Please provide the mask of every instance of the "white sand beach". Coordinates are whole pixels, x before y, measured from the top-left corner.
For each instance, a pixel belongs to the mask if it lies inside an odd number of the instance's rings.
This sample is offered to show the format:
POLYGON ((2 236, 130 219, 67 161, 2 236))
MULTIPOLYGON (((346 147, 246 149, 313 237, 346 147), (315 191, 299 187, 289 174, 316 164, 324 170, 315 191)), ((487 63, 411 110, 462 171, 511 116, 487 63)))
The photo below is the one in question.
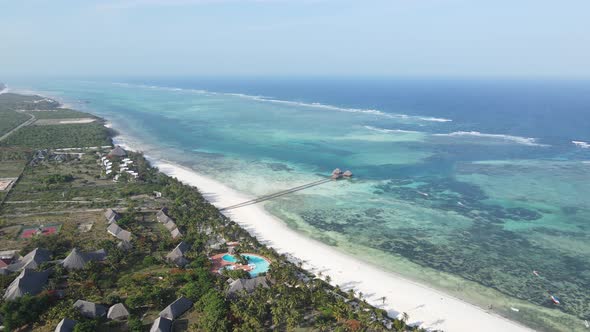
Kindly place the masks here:
MULTIPOLYGON (((274 248, 281 253, 288 253, 305 262, 303 267, 311 271, 319 271, 331 277, 331 283, 346 289, 346 285, 354 285, 354 290, 367 294, 367 302, 387 310, 392 315, 406 311, 410 316, 410 322, 430 330, 439 329, 446 331, 533 331, 528 328, 436 290, 401 277, 349 256, 315 240, 306 237, 287 227, 283 222, 271 215, 258 205, 251 205, 245 207, 229 211, 226 214, 254 235, 262 242, 274 248), (384 295, 386 298, 385 303, 381 302, 384 295)), ((187 184, 196 186, 212 204, 220 208, 245 201, 250 198, 216 181, 201 175, 187 168, 163 161, 149 160, 165 174, 177 178, 187 184)))

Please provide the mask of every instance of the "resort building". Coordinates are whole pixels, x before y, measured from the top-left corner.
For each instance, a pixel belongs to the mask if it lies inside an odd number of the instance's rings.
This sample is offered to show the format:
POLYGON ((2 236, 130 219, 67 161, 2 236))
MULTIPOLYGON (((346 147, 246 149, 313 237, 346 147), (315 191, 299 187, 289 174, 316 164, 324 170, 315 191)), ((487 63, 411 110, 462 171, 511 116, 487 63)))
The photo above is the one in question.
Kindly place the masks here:
POLYGON ((0 275, 7 274, 19 271, 23 269, 35 269, 39 268, 42 263, 49 261, 51 255, 49 251, 44 249, 36 248, 23 257, 22 257, 15 262, 4 267, 0 269, 0 275))
POLYGON ((226 243, 225 239, 219 235, 217 235, 212 237, 207 241, 206 245, 212 250, 218 250, 222 248, 226 243))
POLYGON ((93 261, 101 261, 106 259, 106 253, 104 249, 102 249, 92 252, 86 253, 78 251, 75 247, 70 253, 61 263, 63 267, 69 270, 78 270, 84 268, 88 262, 93 261))
POLYGON ((117 145, 116 147, 109 152, 107 156, 110 157, 115 157, 119 158, 127 156, 127 152, 124 149, 117 145))
POLYGON ((171 330, 172 324, 172 320, 162 317, 157 317, 159 318, 155 319, 150 330, 150 332, 170 332, 171 330))
POLYGON ((245 292, 250 293, 254 291, 258 287, 269 288, 268 281, 267 283, 266 277, 263 276, 250 279, 238 279, 230 283, 227 293, 229 295, 234 295, 245 292))
POLYGON ((187 311, 193 306, 193 302, 188 299, 184 297, 180 297, 169 305, 163 310, 160 312, 159 316, 172 320, 176 319, 187 311))
POLYGON ((132 233, 123 229, 120 227, 115 223, 111 223, 107 228, 107 232, 112 235, 123 241, 130 242, 132 237, 132 233))
POLYGON ((63 318, 58 324, 54 331, 57 332, 72 332, 74 329, 77 322, 68 318, 63 318))
POLYGON ((107 318, 113 320, 124 320, 128 318, 129 317, 129 313, 128 311, 122 303, 117 303, 110 307, 107 314, 107 318))
POLYGON ((48 279, 49 271, 36 272, 31 269, 24 269, 19 275, 7 288, 4 295, 4 300, 13 300, 23 296, 27 294, 30 295, 35 295, 39 294, 42 290, 48 279))
POLYGON ((102 305, 87 301, 83 300, 78 300, 74 303, 73 307, 79 311, 82 316, 92 319, 104 316, 106 312, 106 307, 102 306, 102 305))
POLYGON ((178 228, 176 228, 172 230, 171 233, 172 238, 175 239, 182 237, 182 233, 180 232, 178 228))
POLYGON ((189 263, 189 262, 184 256, 186 252, 190 249, 189 245, 184 242, 180 242, 168 255, 167 253, 166 259, 170 262, 180 267, 184 267, 185 265, 189 263))
POLYGON ((338 168, 337 168, 333 170, 331 178, 332 177, 333 179, 337 179, 342 177, 342 171, 338 168))
POLYGON ((104 215, 108 222, 110 224, 118 221, 121 217, 116 211, 110 208, 108 209, 107 209, 104 215))
POLYGON ((10 265, 15 261, 17 254, 17 250, 9 250, 7 251, 1 251, 0 254, 0 268, 4 268, 10 265))
POLYGON ((117 245, 118 248, 124 251, 128 251, 128 250, 132 249, 132 246, 130 242, 126 241, 120 241, 117 245))
POLYGON ((175 228, 177 228, 176 223, 175 225, 174 220, 167 215, 167 209, 163 208, 156 214, 157 220, 161 223, 170 231, 171 231, 175 228))

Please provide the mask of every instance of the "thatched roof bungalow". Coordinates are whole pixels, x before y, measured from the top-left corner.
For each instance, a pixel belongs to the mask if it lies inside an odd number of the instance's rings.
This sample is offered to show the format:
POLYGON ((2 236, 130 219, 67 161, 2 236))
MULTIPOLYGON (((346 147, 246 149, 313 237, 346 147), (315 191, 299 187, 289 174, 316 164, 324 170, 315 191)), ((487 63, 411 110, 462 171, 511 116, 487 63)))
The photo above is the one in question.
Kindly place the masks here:
POLYGON ((160 312, 159 316, 173 320, 177 318, 183 314, 187 311, 193 306, 193 302, 188 299, 184 297, 180 297, 160 312))
POLYGON ((175 264, 180 267, 184 267, 189 262, 184 256, 186 252, 190 249, 190 247, 187 243, 183 242, 180 242, 168 255, 167 253, 166 259, 170 262, 175 264))
POLYGON ((72 332, 74 329, 77 322, 68 318, 64 318, 59 322, 54 331, 57 332, 72 332))
POLYGON ((182 237, 182 234, 178 228, 176 228, 172 230, 171 233, 172 238, 175 239, 182 237))
POLYGON ((83 300, 78 300, 74 303, 73 307, 79 311, 82 316, 92 319, 104 316, 106 312, 106 307, 102 306, 102 305, 87 301, 83 300))
POLYGON ((113 320, 124 320, 128 318, 129 317, 129 313, 128 311, 122 303, 117 303, 110 307, 107 314, 107 318, 113 320))
POLYGON ((337 169, 334 169, 331 176, 333 179, 337 179, 341 177, 342 176, 342 172, 339 168, 335 168, 337 169))
POLYGON ((123 241, 125 241, 130 242, 132 237, 132 233, 123 229, 116 224, 117 223, 111 223, 107 228, 107 232, 112 235, 123 241))
POLYGON ((108 153, 108 157, 123 157, 127 156, 127 152, 124 149, 117 145, 117 146, 108 153))
POLYGON ((106 259, 106 253, 104 249, 101 249, 93 252, 85 253, 77 250, 75 247, 70 253, 60 264, 66 269, 71 270, 83 269, 89 261, 101 261, 106 259))
POLYGON ((269 288, 268 282, 264 276, 254 278, 250 279, 238 279, 230 283, 229 287, 227 291, 228 294, 232 294, 234 295, 243 292, 250 293, 254 291, 258 287, 269 288))
POLYGON ((49 270, 38 272, 34 271, 31 269, 24 269, 19 275, 7 288, 4 295, 4 300, 14 300, 27 294, 30 295, 35 295, 39 294, 42 290, 47 281, 49 276, 49 270))
POLYGON ((0 270, 0 274, 4 275, 19 271, 23 269, 36 269, 40 267, 44 262, 50 261, 51 254, 47 249, 36 248, 30 252, 26 255, 18 259, 17 261, 10 264, 0 270))
POLYGON ((114 222, 117 222, 121 217, 116 211, 110 208, 108 209, 107 209, 104 215, 108 222, 110 224, 114 222))
POLYGON ((172 324, 172 320, 162 317, 157 317, 159 318, 155 319, 150 329, 150 332, 170 332, 171 330, 172 324))

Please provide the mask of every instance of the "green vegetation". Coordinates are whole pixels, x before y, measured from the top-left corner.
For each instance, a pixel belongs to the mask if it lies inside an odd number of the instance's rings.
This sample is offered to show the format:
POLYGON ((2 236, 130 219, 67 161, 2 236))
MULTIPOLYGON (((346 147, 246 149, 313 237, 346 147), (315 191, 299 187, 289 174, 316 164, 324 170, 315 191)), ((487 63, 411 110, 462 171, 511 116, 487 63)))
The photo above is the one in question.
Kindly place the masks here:
POLYGON ((5 93, 0 95, 0 109, 17 110, 50 110, 58 108, 60 106, 58 102, 40 96, 30 95, 23 95, 12 93, 5 93))
POLYGON ((14 301, 6 301, 0 308, 0 314, 3 318, 4 327, 7 331, 11 331, 29 323, 36 321, 40 315, 46 310, 49 302, 49 299, 47 295, 32 296, 26 295, 14 301))
POLYGON ((0 121, 0 137, 21 124, 30 119, 30 117, 26 114, 18 112, 11 110, 6 110, 1 108, 2 106, 0 105, 0 119, 3 121, 0 121))
POLYGON ((36 148, 61 148, 82 147, 103 146, 112 144, 109 135, 109 130, 99 123, 89 123, 87 124, 73 124, 45 126, 29 126, 22 128, 8 137, 5 141, 0 142, 0 146, 16 146, 36 148))
POLYGON ((52 184, 64 183, 73 181, 73 176, 68 174, 69 175, 56 174, 53 174, 45 176, 42 179, 42 183, 49 185, 52 184))

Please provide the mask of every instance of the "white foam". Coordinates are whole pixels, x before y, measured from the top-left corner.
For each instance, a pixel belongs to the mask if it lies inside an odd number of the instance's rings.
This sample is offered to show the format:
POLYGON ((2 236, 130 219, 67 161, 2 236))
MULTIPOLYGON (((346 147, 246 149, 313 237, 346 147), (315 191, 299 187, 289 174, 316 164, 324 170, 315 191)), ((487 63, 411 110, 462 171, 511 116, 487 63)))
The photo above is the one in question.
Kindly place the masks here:
POLYGON ((533 138, 500 134, 493 134, 483 133, 476 131, 459 131, 446 134, 433 134, 433 136, 450 137, 475 137, 493 139, 507 142, 511 142, 524 145, 533 146, 541 146, 545 147, 549 145, 537 143, 537 139, 533 138))
POLYGON ((590 143, 582 141, 571 141, 571 143, 572 143, 578 147, 583 148, 585 149, 590 148, 590 143))
POLYGON ((260 102, 267 102, 295 106, 328 110, 351 113, 360 113, 395 119, 404 119, 431 122, 451 122, 451 119, 433 117, 415 116, 403 114, 388 113, 374 109, 348 108, 314 102, 310 103, 276 99, 269 97, 257 95, 251 95, 240 93, 229 93, 215 92, 206 90, 194 89, 183 89, 172 87, 155 86, 151 85, 122 83, 115 82, 114 85, 129 87, 136 87, 154 89, 159 89, 171 91, 185 91, 202 94, 211 95, 219 95, 230 96, 248 99, 260 102))
POLYGON ((373 126, 366 125, 363 127, 369 130, 384 133, 422 133, 418 131, 403 130, 399 129, 387 129, 375 127, 373 126))

